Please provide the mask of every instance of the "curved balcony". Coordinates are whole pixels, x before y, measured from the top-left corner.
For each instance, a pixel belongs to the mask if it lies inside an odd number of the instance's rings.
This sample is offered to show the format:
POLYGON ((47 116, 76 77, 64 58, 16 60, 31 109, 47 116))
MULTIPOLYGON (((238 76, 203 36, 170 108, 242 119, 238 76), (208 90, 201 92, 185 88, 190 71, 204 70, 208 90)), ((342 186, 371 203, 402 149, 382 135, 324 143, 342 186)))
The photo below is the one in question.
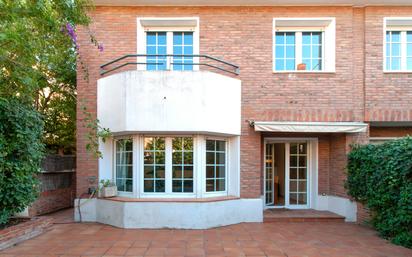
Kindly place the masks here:
MULTIPOLYGON (((234 135, 240 135, 241 103, 241 81, 235 78, 201 69, 192 71, 159 70, 157 71, 135 70, 124 71, 98 79, 98 93, 97 97, 98 117, 102 126, 108 128, 115 134, 140 133, 194 133, 234 135)), ((115 66, 121 68, 127 65, 121 65, 115 66)), ((212 69, 212 65, 203 65, 212 69)), ((112 72, 120 68, 107 70, 112 72)), ((231 74, 238 72, 237 68, 231 74)), ((223 72, 223 69, 216 69, 223 72)))

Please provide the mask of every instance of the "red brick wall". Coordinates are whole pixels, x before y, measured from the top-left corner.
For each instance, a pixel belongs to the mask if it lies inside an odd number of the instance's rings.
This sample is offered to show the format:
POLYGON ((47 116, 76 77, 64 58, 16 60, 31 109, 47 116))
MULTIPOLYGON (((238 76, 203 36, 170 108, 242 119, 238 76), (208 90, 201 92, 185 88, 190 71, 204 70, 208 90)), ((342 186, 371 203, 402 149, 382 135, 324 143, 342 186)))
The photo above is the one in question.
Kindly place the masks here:
MULTIPOLYGON (((76 173, 74 172, 72 173, 67 173, 71 178, 71 184, 67 187, 57 188, 50 190, 46 190, 41 192, 37 200, 33 203, 31 205, 28 209, 30 217, 53 212, 62 209, 72 207, 74 203, 76 186, 75 181, 76 173)), ((59 173, 42 173, 38 175, 41 176, 46 177, 52 174, 59 175, 59 173)))
POLYGON ((366 39, 365 48, 367 49, 365 57, 365 89, 366 99, 365 103, 366 111, 366 115, 365 120, 369 121, 399 121, 412 120, 412 107, 411 103, 412 95, 412 77, 406 73, 383 73, 383 18, 392 16, 399 17, 410 17, 412 12, 412 7, 369 7, 365 9, 365 35, 366 39))
MULTIPOLYGON (((382 42, 377 40, 370 32, 365 33, 364 28, 371 29, 383 38, 379 19, 387 9, 389 13, 409 13, 412 9, 401 7, 397 8, 305 7, 97 7, 93 13, 94 24, 90 27, 98 39, 104 44, 105 51, 101 53, 91 44, 86 30, 79 28, 80 57, 88 65, 89 81, 84 81, 81 68, 78 77, 78 92, 77 191, 77 195, 87 192, 88 186, 96 186, 97 168, 97 160, 85 151, 85 131, 80 122, 83 117, 81 107, 86 106, 91 113, 96 113, 96 81, 99 77, 98 73, 99 65, 122 55, 136 52, 136 18, 146 16, 158 17, 165 16, 196 16, 200 18, 200 53, 219 57, 239 65, 241 70, 242 90, 241 184, 241 197, 259 197, 261 192, 261 183, 262 161, 261 156, 262 140, 259 133, 250 128, 246 120, 308 121, 364 121, 364 104, 368 105, 368 113, 373 112, 375 107, 389 110, 403 108, 411 108, 406 106, 406 99, 411 96, 412 89, 403 79, 398 86, 399 78, 407 75, 381 75, 381 58, 378 53, 382 50, 382 42), (309 73, 273 74, 272 69, 272 21, 273 17, 336 17, 336 73, 327 73, 313 74, 309 73), (389 98, 385 98, 385 92, 377 92, 381 87, 388 91, 395 87, 407 91, 402 97, 390 91, 389 98), (366 68, 367 78, 365 83, 364 70, 366 68), (364 51, 365 41, 369 51, 364 51), (374 78, 377 72, 379 79, 374 78), (393 77, 396 83, 389 80, 393 77), (373 63, 365 66, 365 62, 373 63), (367 85, 366 91, 363 84, 367 85)), ((335 139, 331 139, 330 151, 336 158, 330 158, 331 174, 342 170, 346 145, 342 148, 339 144, 346 144, 340 135, 335 139)), ((341 178, 335 178, 335 181, 322 180, 322 188, 328 182, 334 194, 343 195, 336 187, 341 182, 341 178)), ((321 150, 324 155, 328 146, 323 145, 321 150)), ((327 167, 328 163, 322 163, 322 167, 327 167)))

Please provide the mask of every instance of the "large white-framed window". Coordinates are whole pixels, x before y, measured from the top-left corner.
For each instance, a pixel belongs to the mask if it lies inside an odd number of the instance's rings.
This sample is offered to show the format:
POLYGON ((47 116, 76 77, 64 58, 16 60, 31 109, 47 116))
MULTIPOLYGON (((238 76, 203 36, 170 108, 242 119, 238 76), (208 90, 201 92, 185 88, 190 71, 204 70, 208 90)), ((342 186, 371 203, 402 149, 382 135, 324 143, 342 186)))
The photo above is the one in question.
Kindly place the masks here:
POLYGON ((331 17, 325 18, 273 18, 273 72, 335 72, 335 18, 331 17))
POLYGON ((178 17, 168 18, 146 17, 144 18, 137 18, 137 53, 149 56, 136 58, 138 63, 142 63, 145 65, 138 65, 138 70, 166 70, 185 71, 198 70, 199 66, 194 64, 199 63, 199 58, 191 56, 199 54, 199 17, 178 17), (151 55, 176 55, 172 56, 150 56, 151 55))
POLYGON ((150 135, 144 135, 142 138, 143 146, 142 144, 143 161, 142 166, 143 174, 141 174, 141 186, 140 195, 143 197, 195 197, 196 183, 195 183, 197 167, 194 162, 195 154, 196 141, 193 136, 179 135, 174 136, 150 135))
POLYGON ((384 35, 383 62, 384 72, 412 72, 412 17, 384 17, 384 35))
POLYGON ((133 193, 133 182, 134 178, 133 173, 133 138, 120 138, 115 140, 114 175, 114 181, 117 187, 119 192, 124 193, 133 193))

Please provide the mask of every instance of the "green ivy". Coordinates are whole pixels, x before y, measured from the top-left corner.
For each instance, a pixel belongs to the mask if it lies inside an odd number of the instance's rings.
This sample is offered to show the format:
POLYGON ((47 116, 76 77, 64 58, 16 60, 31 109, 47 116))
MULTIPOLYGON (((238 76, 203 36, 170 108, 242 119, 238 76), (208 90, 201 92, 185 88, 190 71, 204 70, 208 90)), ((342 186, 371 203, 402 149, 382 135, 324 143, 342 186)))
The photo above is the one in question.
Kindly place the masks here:
POLYGON ((386 143, 378 145, 373 145, 355 146, 349 155, 348 170, 348 177, 346 182, 346 186, 349 195, 353 197, 356 201, 363 203, 371 212, 371 224, 375 227, 382 237, 386 238, 397 244, 412 248, 412 137, 406 137, 401 139, 390 141, 386 143))
POLYGON ((18 99, 10 99, 0 98, 0 225, 7 223, 10 217, 16 213, 23 211, 27 206, 35 200, 38 194, 38 182, 36 178, 36 174, 39 170, 44 148, 42 141, 43 125, 41 117, 35 109, 31 106, 23 103, 18 99))

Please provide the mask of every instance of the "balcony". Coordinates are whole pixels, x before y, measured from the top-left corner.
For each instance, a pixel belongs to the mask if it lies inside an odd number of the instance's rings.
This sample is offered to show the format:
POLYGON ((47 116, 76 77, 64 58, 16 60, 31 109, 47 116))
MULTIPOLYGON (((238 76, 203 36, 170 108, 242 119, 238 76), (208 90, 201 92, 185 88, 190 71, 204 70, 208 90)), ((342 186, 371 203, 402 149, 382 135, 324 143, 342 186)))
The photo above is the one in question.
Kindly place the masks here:
POLYGON ((108 128, 115 134, 150 133, 194 133, 232 135, 240 135, 241 103, 241 81, 235 77, 239 74, 239 67, 235 65, 217 58, 205 55, 126 55, 101 66, 102 77, 98 81, 97 105, 98 109, 98 118, 102 126, 108 128), (144 70, 150 67, 161 67, 161 69, 153 70, 144 70), (178 61, 189 57, 191 62, 178 61), (149 57, 156 58, 155 61, 148 62, 149 57))

